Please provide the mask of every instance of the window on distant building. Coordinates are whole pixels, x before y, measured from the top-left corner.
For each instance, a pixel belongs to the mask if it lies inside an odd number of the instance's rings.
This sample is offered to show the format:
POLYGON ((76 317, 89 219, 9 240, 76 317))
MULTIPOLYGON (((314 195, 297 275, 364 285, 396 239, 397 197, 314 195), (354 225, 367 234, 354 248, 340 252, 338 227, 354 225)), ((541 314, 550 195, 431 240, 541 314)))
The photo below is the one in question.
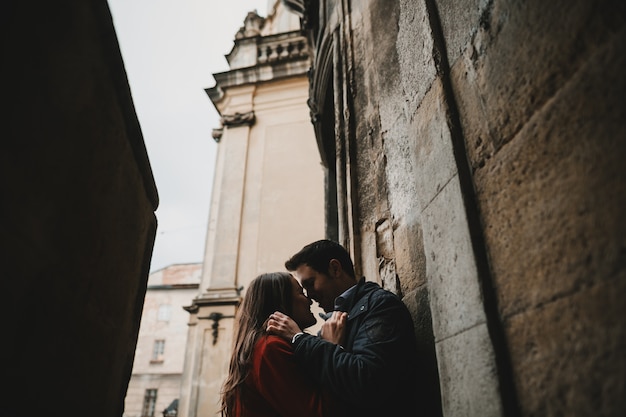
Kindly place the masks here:
POLYGON ((153 352, 151 360, 151 362, 162 362, 163 360, 165 341, 165 340, 160 339, 162 340, 155 340, 153 348, 153 352))
POLYGON ((161 321, 169 321, 171 317, 171 305, 165 304, 159 306, 158 315, 158 320, 161 321))
POLYGON ((155 410, 157 395, 157 389, 148 389, 145 391, 143 407, 141 417, 155 417, 155 410))

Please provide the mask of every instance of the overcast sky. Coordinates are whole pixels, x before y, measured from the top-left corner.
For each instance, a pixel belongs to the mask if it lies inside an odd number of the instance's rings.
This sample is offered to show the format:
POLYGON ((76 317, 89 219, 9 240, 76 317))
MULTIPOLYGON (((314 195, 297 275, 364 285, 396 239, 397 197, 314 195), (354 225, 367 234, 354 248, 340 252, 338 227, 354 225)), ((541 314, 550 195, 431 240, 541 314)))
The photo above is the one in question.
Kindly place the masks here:
POLYGON ((229 70, 225 56, 232 49, 234 36, 243 23, 248 12, 255 10, 264 18, 267 13, 267 0, 108 0, 110 7, 134 102, 161 202, 157 211, 158 228, 150 272, 173 264, 203 261, 214 165, 217 145, 212 138, 211 130, 219 127, 219 115, 203 89, 215 85, 212 74, 229 70))

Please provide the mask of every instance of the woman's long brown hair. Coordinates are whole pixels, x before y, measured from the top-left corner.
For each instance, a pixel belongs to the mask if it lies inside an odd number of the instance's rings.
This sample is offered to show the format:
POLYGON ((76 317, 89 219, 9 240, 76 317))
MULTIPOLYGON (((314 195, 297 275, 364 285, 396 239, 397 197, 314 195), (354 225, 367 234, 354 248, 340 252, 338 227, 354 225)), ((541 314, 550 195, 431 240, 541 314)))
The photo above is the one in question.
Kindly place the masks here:
POLYGON ((258 340, 265 332, 265 323, 271 313, 279 311, 291 316, 293 299, 291 274, 284 272, 274 272, 259 275, 250 283, 236 317, 235 329, 236 333, 233 351, 230 362, 228 375, 223 387, 221 396, 222 416, 231 417, 238 397, 241 399, 243 383, 249 372, 251 364, 253 350, 258 340))

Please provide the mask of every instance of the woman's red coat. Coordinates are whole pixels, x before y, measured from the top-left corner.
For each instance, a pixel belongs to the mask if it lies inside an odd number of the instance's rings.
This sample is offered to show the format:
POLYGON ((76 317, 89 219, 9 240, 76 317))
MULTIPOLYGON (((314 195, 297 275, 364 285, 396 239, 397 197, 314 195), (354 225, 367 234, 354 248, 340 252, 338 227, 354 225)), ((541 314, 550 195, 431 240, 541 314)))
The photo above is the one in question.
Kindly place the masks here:
POLYGON ((238 399, 233 415, 237 417, 332 417, 341 415, 338 406, 329 393, 316 386, 310 378, 303 374, 296 363, 290 343, 277 336, 267 335, 260 338, 255 347, 253 354, 252 367, 243 387, 239 392, 238 399))

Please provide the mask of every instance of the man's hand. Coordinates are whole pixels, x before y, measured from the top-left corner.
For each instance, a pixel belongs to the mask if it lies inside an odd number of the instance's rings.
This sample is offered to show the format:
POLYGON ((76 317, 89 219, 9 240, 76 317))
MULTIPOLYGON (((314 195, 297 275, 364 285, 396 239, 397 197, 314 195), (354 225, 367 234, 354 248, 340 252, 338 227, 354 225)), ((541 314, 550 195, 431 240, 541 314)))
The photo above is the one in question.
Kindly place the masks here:
POLYGON ((332 315, 328 320, 324 322, 320 331, 320 337, 323 339, 338 345, 342 347, 345 339, 345 326, 348 314, 344 312, 334 311, 332 315))
POLYGON ((289 341, 291 341, 295 334, 303 332, 302 331, 295 322, 295 321, 288 316, 282 313, 277 311, 270 315, 270 316, 266 322, 266 330, 268 333, 277 335, 289 341))

